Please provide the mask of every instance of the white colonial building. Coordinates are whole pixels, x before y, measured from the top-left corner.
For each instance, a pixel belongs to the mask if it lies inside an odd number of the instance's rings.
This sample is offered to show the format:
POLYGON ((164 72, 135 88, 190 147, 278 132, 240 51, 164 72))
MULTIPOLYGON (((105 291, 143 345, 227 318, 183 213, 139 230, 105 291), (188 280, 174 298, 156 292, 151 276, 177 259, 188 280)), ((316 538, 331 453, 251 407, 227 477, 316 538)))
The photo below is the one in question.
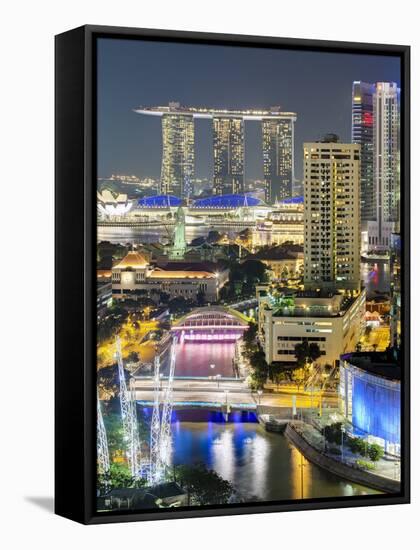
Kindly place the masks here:
POLYGON ((112 287, 113 297, 117 299, 131 298, 135 299, 145 293, 150 294, 164 292, 168 294, 171 298, 178 297, 195 300, 198 294, 202 294, 207 302, 212 302, 218 299, 219 291, 227 281, 228 275, 228 270, 218 268, 217 264, 201 264, 173 262, 161 267, 153 265, 146 257, 137 251, 130 251, 121 261, 112 267, 112 287))

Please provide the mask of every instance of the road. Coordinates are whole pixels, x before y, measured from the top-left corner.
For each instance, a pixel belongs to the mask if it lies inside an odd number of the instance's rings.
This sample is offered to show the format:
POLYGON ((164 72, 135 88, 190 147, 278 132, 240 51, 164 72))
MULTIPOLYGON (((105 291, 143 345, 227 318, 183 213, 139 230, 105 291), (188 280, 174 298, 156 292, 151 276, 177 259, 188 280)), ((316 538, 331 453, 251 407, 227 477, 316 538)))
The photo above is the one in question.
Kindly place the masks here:
MULTIPOLYGON (((315 393, 312 397, 310 392, 297 392, 296 388, 288 387, 280 391, 264 392, 260 397, 256 392, 252 392, 242 381, 220 381, 218 386, 217 381, 197 380, 175 380, 173 388, 174 394, 174 402, 212 402, 225 403, 227 398, 229 403, 250 403, 276 407, 291 407, 293 395, 296 395, 296 407, 301 408, 319 407, 319 395, 315 393)), ((136 399, 140 401, 153 401, 153 381, 149 379, 137 379, 135 383, 136 399)), ((334 408, 338 406, 338 399, 335 393, 324 393, 322 397, 323 406, 328 406, 334 408)), ((167 385, 165 379, 161 386, 167 385)))

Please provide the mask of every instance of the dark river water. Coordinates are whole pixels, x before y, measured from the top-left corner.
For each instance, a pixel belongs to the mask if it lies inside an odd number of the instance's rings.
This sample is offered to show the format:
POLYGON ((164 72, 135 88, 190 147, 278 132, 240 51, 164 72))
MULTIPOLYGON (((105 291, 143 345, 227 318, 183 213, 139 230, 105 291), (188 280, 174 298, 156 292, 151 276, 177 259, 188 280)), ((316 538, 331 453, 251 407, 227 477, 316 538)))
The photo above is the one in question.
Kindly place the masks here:
MULTIPOLYGON (((290 444, 283 435, 266 432, 264 428, 257 422, 253 413, 234 413, 230 415, 229 422, 224 422, 219 412, 193 411, 173 411, 171 460, 174 465, 184 464, 191 465, 203 462, 233 484, 241 498, 248 500, 268 500, 301 499, 303 489, 303 498, 350 496, 378 493, 374 490, 347 481, 330 474, 305 460, 297 449, 290 444)), ((151 410, 145 409, 146 416, 150 416, 151 410)))

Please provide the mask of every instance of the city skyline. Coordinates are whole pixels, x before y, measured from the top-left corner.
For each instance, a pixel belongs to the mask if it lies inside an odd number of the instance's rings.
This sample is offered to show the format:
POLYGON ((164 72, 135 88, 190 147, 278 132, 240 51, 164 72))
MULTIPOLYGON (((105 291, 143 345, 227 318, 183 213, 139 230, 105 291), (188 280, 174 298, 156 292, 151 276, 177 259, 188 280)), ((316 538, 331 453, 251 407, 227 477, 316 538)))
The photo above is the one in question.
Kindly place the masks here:
POLYGON ((97 511, 254 502, 399 493, 401 486, 401 285, 401 243, 399 234, 400 152, 399 67, 392 58, 268 49, 121 41, 99 42, 97 229, 97 511), (135 189, 99 181, 112 173, 154 177, 135 189))
MULTIPOLYGON (((400 64, 398 58, 364 55, 340 54, 217 46, 173 44, 137 41, 99 40, 98 51, 98 175, 103 178, 113 173, 134 173, 140 176, 161 179, 162 139, 160 121, 152 117, 139 117, 132 111, 142 105, 165 105, 174 100, 183 105, 205 106, 210 108, 251 109, 268 109, 273 105, 280 105, 282 111, 296 112, 298 117, 295 126, 295 177, 301 181, 303 166, 303 143, 319 140, 325 133, 333 132, 339 135, 342 142, 351 143, 352 109, 352 81, 393 81, 400 85, 400 64)), ((263 179, 262 152, 262 131, 260 123, 248 120, 245 125, 245 180, 263 179)), ((213 179, 212 139, 212 123, 207 120, 197 120, 195 132, 195 177, 213 179)))

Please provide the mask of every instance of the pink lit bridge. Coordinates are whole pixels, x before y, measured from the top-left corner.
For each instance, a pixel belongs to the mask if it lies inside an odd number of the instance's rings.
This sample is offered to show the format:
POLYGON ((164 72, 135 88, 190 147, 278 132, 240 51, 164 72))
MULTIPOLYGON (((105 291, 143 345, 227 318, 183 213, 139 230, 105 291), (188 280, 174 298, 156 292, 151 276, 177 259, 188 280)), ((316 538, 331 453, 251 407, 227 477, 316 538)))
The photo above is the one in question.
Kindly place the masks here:
POLYGON ((175 322, 171 328, 171 332, 178 337, 180 344, 184 342, 234 342, 241 338, 248 325, 248 318, 238 311, 222 306, 209 306, 195 309, 175 322))

